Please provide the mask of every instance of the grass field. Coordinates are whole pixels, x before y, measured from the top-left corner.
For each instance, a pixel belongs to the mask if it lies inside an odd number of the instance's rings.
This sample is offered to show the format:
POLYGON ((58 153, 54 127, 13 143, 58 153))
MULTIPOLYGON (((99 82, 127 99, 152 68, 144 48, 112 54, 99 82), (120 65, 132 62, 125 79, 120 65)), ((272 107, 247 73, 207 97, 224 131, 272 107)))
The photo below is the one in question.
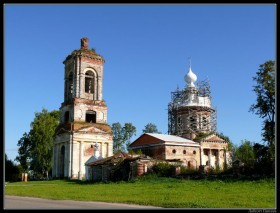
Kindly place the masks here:
POLYGON ((59 200, 99 201, 158 206, 168 208, 243 208, 247 209, 256 208, 276 208, 275 183, 275 179, 267 179, 252 181, 230 180, 181 180, 173 178, 168 178, 151 176, 147 176, 128 182, 104 183, 89 183, 85 181, 56 180, 7 183, 5 189, 5 195, 27 196, 59 200))

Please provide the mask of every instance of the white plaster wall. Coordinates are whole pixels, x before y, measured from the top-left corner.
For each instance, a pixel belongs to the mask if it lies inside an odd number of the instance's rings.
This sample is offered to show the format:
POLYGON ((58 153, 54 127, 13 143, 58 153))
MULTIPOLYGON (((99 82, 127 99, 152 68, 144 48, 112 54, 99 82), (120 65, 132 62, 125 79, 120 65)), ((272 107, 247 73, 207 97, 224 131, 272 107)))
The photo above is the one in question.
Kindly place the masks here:
POLYGON ((113 155, 113 143, 112 136, 103 134, 84 134, 76 133, 78 134, 74 134, 74 138, 73 167, 73 178, 78 178, 78 175, 80 171, 81 177, 79 178, 85 178, 86 173, 85 168, 85 162, 93 155, 93 151, 91 155, 85 154, 85 151, 91 147, 91 145, 94 145, 96 141, 100 144, 101 144, 101 149, 107 142, 108 146, 108 156, 104 156, 105 152, 101 152, 100 154, 102 158, 108 157, 113 155), (82 151, 80 149, 80 142, 83 142, 83 147, 82 145, 83 150, 82 151), (82 152, 82 158, 80 158, 80 150, 82 152), (80 170, 80 163, 82 164, 81 171, 80 170), (79 160, 82 159, 82 162, 79 160))
POLYGON ((107 108, 106 106, 90 105, 82 103, 79 103, 74 106, 74 120, 79 121, 85 121, 86 117, 86 112, 87 110, 91 110, 96 111, 96 122, 99 123, 106 123, 107 121, 107 108))

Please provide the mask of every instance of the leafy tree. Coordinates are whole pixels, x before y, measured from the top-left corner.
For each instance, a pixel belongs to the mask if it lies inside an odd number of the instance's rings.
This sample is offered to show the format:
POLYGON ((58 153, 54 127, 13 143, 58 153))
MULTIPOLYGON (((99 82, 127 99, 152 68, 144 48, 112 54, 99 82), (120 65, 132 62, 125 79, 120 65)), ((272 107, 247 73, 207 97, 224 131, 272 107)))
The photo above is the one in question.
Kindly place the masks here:
POLYGON ((133 135, 136 135, 136 127, 132 125, 134 124, 131 123, 125 123, 125 124, 122 130, 123 130, 123 131, 124 140, 126 145, 126 150, 128 150, 129 146, 131 143, 131 141, 130 140, 133 135))
POLYGON ((9 160, 5 152, 5 181, 18 181, 20 180, 20 176, 22 171, 21 167, 19 165, 15 165, 15 163, 11 160, 9 160))
POLYGON ((239 159, 241 161, 246 165, 248 165, 252 166, 254 162, 255 158, 254 148, 253 147, 253 143, 245 139, 241 141, 241 145, 236 149, 236 154, 235 152, 237 159, 239 159))
POLYGON ((120 123, 118 121, 117 123, 113 123, 112 125, 113 139, 113 148, 114 152, 119 151, 117 150, 122 150, 123 146, 122 133, 122 127, 120 123))
POLYGON ((257 143, 253 145, 253 147, 255 155, 256 160, 255 165, 255 172, 262 175, 268 175, 273 174, 273 169, 270 158, 269 153, 269 148, 268 146, 257 143))
POLYGON ((267 146, 257 143, 255 143, 253 147, 254 153, 255 153, 255 157, 257 161, 258 162, 264 161, 263 160, 268 158, 268 152, 269 148, 267 146))
POLYGON ((270 150, 271 161, 272 159, 274 162, 275 156, 275 99, 275 61, 270 60, 260 65, 259 69, 256 73, 256 76, 252 78, 257 83, 254 87, 253 91, 256 93, 257 97, 256 103, 252 105, 249 110, 260 116, 260 118, 263 118, 263 126, 262 131, 263 129, 262 136, 264 141, 268 143, 270 150))
POLYGON ((18 141, 19 151, 18 150, 19 155, 15 159, 20 162, 24 171, 32 170, 34 175, 46 175, 48 178, 48 173, 51 169, 52 164, 53 144, 54 140, 55 130, 59 123, 60 113, 59 111, 55 110, 48 112, 48 110, 43 108, 42 112, 36 112, 34 120, 31 123, 31 129, 28 134, 24 133, 23 137, 18 141))
POLYGON ((131 124, 133 123, 125 123, 123 127, 121 125, 119 122, 112 124, 113 140, 113 147, 114 153, 120 150, 123 151, 125 151, 128 147, 129 146, 131 137, 136 134, 136 127, 131 124))
POLYGON ((158 131, 157 126, 153 123, 148 123, 144 128, 142 131, 144 132, 142 133, 157 133, 161 134, 162 133, 158 131))
POLYGON ((40 113, 36 112, 34 121, 31 124, 30 138, 32 142, 32 152, 31 150, 33 160, 32 161, 33 170, 39 173, 44 174, 48 177, 48 171, 50 171, 52 164, 53 144, 54 140, 55 130, 59 123, 59 111, 48 112, 47 109, 43 109, 40 113))
POLYGON ((32 145, 29 134, 25 132, 23 135, 23 137, 18 141, 17 146, 19 146, 18 153, 19 154, 16 158, 15 160, 19 162, 22 167, 23 171, 26 172, 28 171, 30 166, 31 152, 32 145))

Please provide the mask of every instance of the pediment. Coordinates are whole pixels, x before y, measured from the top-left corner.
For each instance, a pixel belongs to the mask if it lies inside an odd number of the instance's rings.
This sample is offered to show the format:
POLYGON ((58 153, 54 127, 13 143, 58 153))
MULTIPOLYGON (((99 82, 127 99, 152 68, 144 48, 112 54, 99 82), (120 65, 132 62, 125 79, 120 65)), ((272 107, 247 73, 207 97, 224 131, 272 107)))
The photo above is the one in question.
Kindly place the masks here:
POLYGON ((219 136, 215 134, 210 134, 212 135, 206 136, 204 139, 203 137, 201 141, 206 142, 225 142, 225 140, 220 137, 219 136))
POLYGON ((84 133, 106 133, 106 132, 98 128, 92 126, 90 127, 83 128, 77 131, 77 132, 84 133))

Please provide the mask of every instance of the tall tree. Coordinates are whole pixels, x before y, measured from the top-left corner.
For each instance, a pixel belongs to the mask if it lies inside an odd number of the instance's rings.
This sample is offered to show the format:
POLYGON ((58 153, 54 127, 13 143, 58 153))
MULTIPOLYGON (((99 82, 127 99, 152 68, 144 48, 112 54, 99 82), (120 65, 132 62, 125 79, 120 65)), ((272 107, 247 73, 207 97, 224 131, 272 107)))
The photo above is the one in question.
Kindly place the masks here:
POLYGON ((112 124, 113 140, 113 149, 114 153, 118 151, 126 151, 130 143, 130 140, 132 136, 136 134, 136 127, 131 123, 125 123, 123 127, 121 125, 119 122, 112 124))
POLYGON ((125 123, 124 127, 122 128, 124 140, 126 145, 126 150, 128 150, 129 146, 131 143, 131 141, 130 140, 133 135, 136 135, 136 127, 132 125, 134 124, 131 123, 125 123))
POLYGON ((47 109, 43 109, 40 113, 36 112, 34 121, 31 124, 30 138, 32 142, 32 164, 33 170, 39 173, 44 174, 48 177, 48 173, 52 166, 53 143, 54 141, 55 130, 59 123, 59 111, 53 111, 49 113, 47 109))
POLYGON ((25 132, 20 140, 18 141, 17 146, 19 146, 18 153, 19 154, 16 158, 15 160, 19 162, 24 172, 26 172, 29 170, 31 157, 31 151, 32 145, 29 134, 25 132))
POLYGON ((260 65, 259 69, 256 73, 256 76, 252 78, 256 83, 253 90, 256 93, 257 97, 256 103, 251 105, 250 110, 264 119, 263 121, 262 136, 264 141, 268 143, 270 150, 271 159, 274 161, 275 157, 274 152, 275 154, 275 61, 270 60, 260 65))
POLYGON ((274 171, 269 154, 269 148, 268 146, 257 143, 253 146, 256 160, 255 165, 255 172, 260 174, 263 175, 269 175, 274 173, 274 171))
POLYGON ((5 152, 5 181, 18 181, 20 180, 20 176, 22 171, 21 167, 19 165, 15 165, 15 163, 11 160, 9 160, 5 152))
POLYGON ((42 108, 42 112, 36 112, 34 120, 31 123, 31 129, 28 133, 24 133, 23 137, 18 141, 19 150, 18 153, 19 154, 16 158, 20 163, 25 172, 32 169, 33 174, 41 176, 45 174, 48 178, 48 172, 51 170, 52 162, 53 146, 55 130, 59 123, 60 112, 56 110, 50 112, 46 109, 42 108))
POLYGON ((238 148, 237 146, 236 153, 235 152, 237 159, 241 160, 245 165, 252 165, 254 164, 255 156, 254 147, 253 143, 245 139, 241 141, 241 144, 238 148))
POLYGON ((122 150, 123 148, 122 131, 122 127, 120 123, 118 121, 117 123, 113 123, 112 125, 113 139, 113 151, 115 152, 119 150, 122 150))
POLYGON ((158 134, 162 133, 158 131, 157 126, 153 123, 148 123, 144 128, 142 131, 144 132, 142 133, 160 133, 158 134))

